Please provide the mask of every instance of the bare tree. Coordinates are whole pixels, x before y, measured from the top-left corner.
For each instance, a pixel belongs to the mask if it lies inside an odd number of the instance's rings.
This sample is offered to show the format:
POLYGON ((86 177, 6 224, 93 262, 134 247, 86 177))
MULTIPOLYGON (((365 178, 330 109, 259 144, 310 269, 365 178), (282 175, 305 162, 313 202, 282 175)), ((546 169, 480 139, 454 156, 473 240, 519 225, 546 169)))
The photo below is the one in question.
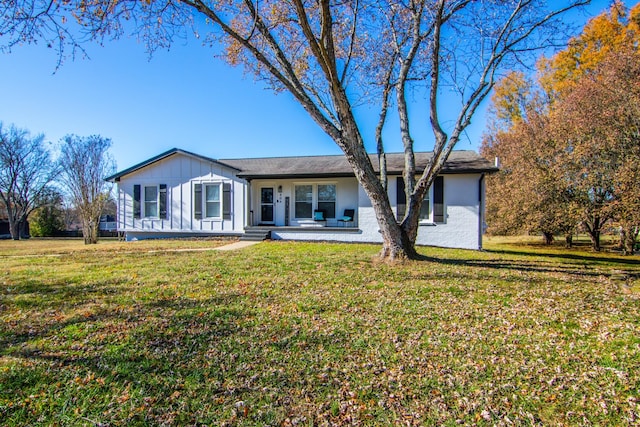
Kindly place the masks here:
POLYGON ((0 122, 0 199, 4 203, 8 217, 11 236, 15 241, 28 236, 27 223, 29 215, 36 209, 47 203, 49 199, 45 196, 58 171, 50 159, 49 153, 44 146, 44 134, 31 137, 28 131, 11 126, 6 131, 0 122))
POLYGON ((98 242, 99 224, 100 216, 108 200, 111 186, 103 179, 115 172, 115 163, 108 152, 112 140, 98 136, 80 137, 73 135, 67 135, 62 141, 60 164, 62 169, 61 180, 64 184, 81 219, 83 236, 85 244, 94 244, 98 242))
POLYGON ((75 22, 88 38, 118 37, 136 21, 135 32, 144 38, 150 49, 169 46, 174 38, 191 30, 198 34, 206 30, 205 42, 225 46, 223 58, 233 65, 241 64, 276 91, 288 91, 323 130, 341 149, 373 206, 383 240, 382 259, 414 257, 420 209, 425 195, 481 103, 489 93, 499 70, 522 65, 535 50, 553 47, 565 41, 560 19, 564 12, 590 2, 586 0, 569 0, 550 8, 543 0, 411 0, 399 2, 389 0, 317 1, 289 0, 226 0, 94 1, 72 0, 63 2, 36 0, 11 0, 1 11, 0 32, 8 36, 7 46, 34 38, 77 44, 68 34, 68 22, 75 22), (367 153, 362 126, 353 109, 363 102, 382 106, 379 128, 384 127, 388 108, 394 107, 400 119, 400 136, 404 145, 405 163, 404 177, 408 203, 404 218, 396 218, 386 190, 384 147, 380 131, 376 143, 382 170, 376 173, 367 153), (407 94, 409 90, 415 91, 429 117, 414 126, 427 125, 432 129, 435 140, 433 156, 424 171, 416 170, 407 94), (443 104, 458 103, 458 113, 451 118, 443 114, 443 104))

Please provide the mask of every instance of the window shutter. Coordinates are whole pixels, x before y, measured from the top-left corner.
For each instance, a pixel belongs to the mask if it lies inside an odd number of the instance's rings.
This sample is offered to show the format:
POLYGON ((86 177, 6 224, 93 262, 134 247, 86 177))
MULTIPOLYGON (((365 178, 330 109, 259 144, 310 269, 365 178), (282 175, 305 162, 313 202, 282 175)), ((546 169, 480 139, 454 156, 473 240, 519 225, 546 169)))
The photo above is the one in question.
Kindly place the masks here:
POLYGON ((223 196, 222 200, 223 220, 231 220, 231 183, 223 183, 223 196))
POLYGON ((162 220, 167 218, 167 185, 165 184, 160 184, 159 189, 159 216, 162 220))
POLYGON ((444 180, 442 176, 437 176, 434 181, 433 188, 433 196, 434 222, 439 223, 445 223, 444 202, 444 180))
POLYGON ((141 217, 141 185, 137 184, 133 186, 133 211, 134 219, 140 219, 141 217))
POLYGON ((405 185, 403 177, 397 177, 396 182, 396 196, 397 216, 397 220, 400 221, 403 219, 406 211, 406 202, 405 185))
POLYGON ((194 215, 195 219, 202 219, 202 208, 203 204, 202 199, 202 184, 195 184, 194 187, 194 202, 193 200, 194 208, 194 215))

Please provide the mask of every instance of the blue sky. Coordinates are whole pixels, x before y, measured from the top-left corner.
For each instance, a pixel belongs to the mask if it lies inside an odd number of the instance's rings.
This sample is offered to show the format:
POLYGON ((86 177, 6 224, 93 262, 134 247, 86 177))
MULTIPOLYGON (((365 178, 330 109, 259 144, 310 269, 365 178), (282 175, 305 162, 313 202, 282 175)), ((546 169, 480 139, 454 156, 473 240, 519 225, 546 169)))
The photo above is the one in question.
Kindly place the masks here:
MULTIPOLYGON (((12 124, 35 133, 44 133, 47 141, 57 143, 64 135, 72 133, 82 136, 97 134, 112 139, 112 153, 120 170, 174 147, 181 148, 215 158, 226 158, 301 155, 340 154, 340 149, 319 128, 288 93, 276 94, 266 89, 250 75, 245 76, 242 69, 229 66, 213 56, 213 51, 195 40, 175 44, 170 51, 157 51, 150 60, 143 45, 131 37, 99 45, 92 44, 85 46, 91 59, 68 60, 56 71, 57 56, 55 51, 39 45, 16 46, 10 54, 0 54, 0 120, 5 126, 12 124)), ((484 115, 486 102, 456 149, 477 149, 485 124, 484 115)), ((414 119, 424 120, 424 127, 415 133, 416 150, 428 150, 432 147, 426 112, 414 111, 414 119)), ((371 122, 367 148, 373 152, 373 131, 377 112, 363 105, 355 112, 362 118, 371 122)), ((394 124, 388 124, 386 151, 402 150, 394 124)), ((608 0, 593 1, 589 14, 598 14, 610 4, 608 0)), ((584 16, 574 16, 577 24, 585 22, 584 16)))

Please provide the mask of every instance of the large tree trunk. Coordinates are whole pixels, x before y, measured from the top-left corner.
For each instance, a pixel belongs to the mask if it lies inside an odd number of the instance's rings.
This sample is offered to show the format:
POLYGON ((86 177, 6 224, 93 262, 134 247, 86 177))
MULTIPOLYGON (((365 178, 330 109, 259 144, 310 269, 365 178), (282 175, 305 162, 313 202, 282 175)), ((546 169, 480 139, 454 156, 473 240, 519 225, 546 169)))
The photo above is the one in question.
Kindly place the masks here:
POLYGON ((418 256, 415 247, 415 243, 417 232, 417 218, 414 222, 416 226, 416 233, 407 232, 407 229, 399 224, 391 206, 389 200, 386 190, 370 166, 369 160, 367 159, 367 165, 359 164, 355 170, 359 181, 372 204, 383 241, 383 247, 380 253, 381 260, 391 262, 409 259, 414 259, 418 256))
POLYGON ((593 215, 588 221, 584 221, 584 225, 592 243, 592 249, 597 252, 601 251, 600 236, 602 227, 606 222, 609 218, 602 218, 598 215, 593 215))
POLYGON ((30 235, 29 224, 26 218, 22 218, 18 223, 18 224, 20 239, 29 239, 30 235))
POLYGON ((395 216, 385 189, 378 176, 375 172, 372 166, 367 153, 362 149, 357 149, 353 150, 345 150, 346 157, 353 169, 360 184, 371 201, 377 220, 383 242, 383 247, 380 253, 380 258, 384 261, 390 261, 403 260, 407 258, 413 258, 415 254, 415 250, 411 241, 403 235, 403 231, 395 216))
POLYGON ((592 249, 598 253, 601 249, 600 238, 600 234, 601 232, 599 228, 596 228, 592 229, 588 227, 587 228, 587 232, 590 238, 592 245, 592 249))
POLYGON ((10 201, 3 197, 2 201, 4 202, 7 212, 8 219, 9 223, 9 229, 12 240, 20 240, 20 231, 19 222, 15 213, 14 207, 10 201))
POLYGON ((20 238, 20 223, 17 221, 11 218, 11 215, 9 215, 9 225, 11 237, 14 240, 19 240, 20 238))
POLYGON ((82 231, 84 240, 84 244, 88 245, 89 244, 97 244, 98 240, 99 224, 95 219, 91 219, 83 218, 83 224, 82 231))
MULTIPOLYGON (((340 132, 336 134, 329 128, 325 129, 343 151, 348 162, 354 171, 355 176, 369 198, 372 204, 380 230, 383 242, 383 247, 380 253, 381 260, 393 262, 397 260, 403 260, 409 257, 414 257, 415 251, 412 242, 403 237, 403 232, 397 221, 389 200, 385 187, 373 167, 369 155, 366 151, 360 131, 345 93, 340 86, 336 85, 334 94, 334 101, 342 126, 340 132)), ((318 123, 322 123, 319 119, 318 123)))

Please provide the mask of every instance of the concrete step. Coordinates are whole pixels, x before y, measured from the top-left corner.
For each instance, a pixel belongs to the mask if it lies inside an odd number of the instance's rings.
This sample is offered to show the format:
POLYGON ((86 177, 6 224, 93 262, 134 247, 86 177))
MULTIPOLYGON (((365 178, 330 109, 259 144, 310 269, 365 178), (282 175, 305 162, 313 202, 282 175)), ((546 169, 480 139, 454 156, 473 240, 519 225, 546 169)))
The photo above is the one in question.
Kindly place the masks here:
POLYGON ((245 233, 241 236, 240 241, 261 241, 265 240, 270 239, 271 234, 271 230, 249 228, 245 230, 245 233))

